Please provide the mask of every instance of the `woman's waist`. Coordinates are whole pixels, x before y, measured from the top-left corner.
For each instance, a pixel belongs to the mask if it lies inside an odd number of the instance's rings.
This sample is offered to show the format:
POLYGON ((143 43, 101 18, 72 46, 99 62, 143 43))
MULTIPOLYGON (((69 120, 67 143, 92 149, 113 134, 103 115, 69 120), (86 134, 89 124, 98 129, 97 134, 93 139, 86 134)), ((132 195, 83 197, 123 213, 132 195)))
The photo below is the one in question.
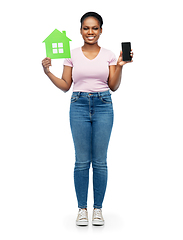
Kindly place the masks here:
POLYGON ((110 91, 108 89, 107 91, 95 92, 89 92, 77 91, 73 91, 73 92, 72 96, 91 97, 91 96, 94 97, 100 97, 98 98, 106 96, 111 95, 110 91))

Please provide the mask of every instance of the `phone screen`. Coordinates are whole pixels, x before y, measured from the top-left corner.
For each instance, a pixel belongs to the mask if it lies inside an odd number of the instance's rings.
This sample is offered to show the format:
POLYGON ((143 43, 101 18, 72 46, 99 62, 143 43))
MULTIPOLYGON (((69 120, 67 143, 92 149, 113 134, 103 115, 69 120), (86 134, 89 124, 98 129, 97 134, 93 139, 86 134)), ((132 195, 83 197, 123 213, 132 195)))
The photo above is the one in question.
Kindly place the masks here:
POLYGON ((123 54, 122 52, 123 61, 131 61, 131 59, 132 59, 130 55, 131 49, 131 42, 122 42, 122 50, 123 54))

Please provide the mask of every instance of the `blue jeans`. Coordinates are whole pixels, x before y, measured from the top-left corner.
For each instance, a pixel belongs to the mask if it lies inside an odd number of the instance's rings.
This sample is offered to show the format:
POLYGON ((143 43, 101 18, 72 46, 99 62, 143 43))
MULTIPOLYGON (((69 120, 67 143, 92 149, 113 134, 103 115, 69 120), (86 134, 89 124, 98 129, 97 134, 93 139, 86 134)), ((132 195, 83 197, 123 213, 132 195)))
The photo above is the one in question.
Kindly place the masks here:
POLYGON ((107 171, 107 151, 113 124, 113 109, 111 97, 109 90, 104 92, 93 93, 81 92, 73 92, 71 99, 70 112, 70 125, 74 143, 76 162, 75 160, 74 177, 75 189, 79 208, 87 208, 87 202, 89 179, 89 173, 90 165, 92 162, 93 174, 93 182, 94 204, 94 208, 102 208, 102 205, 106 189, 108 172, 107 171))

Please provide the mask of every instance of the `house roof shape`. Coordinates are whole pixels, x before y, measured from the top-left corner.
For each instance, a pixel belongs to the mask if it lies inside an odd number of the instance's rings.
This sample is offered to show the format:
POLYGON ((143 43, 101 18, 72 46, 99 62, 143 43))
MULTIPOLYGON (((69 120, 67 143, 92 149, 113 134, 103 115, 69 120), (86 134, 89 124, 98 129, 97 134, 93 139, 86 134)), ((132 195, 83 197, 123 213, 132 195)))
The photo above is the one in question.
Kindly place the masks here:
POLYGON ((46 56, 52 59, 67 58, 71 58, 70 47, 70 41, 73 41, 66 36, 66 31, 64 31, 60 32, 60 31, 56 29, 42 42, 45 43, 46 51, 46 56))
POLYGON ((60 31, 56 29, 42 42, 46 42, 44 43, 52 41, 54 42, 58 40, 61 41, 59 40, 68 41, 73 41, 66 36, 66 31, 64 31, 60 32, 60 31))

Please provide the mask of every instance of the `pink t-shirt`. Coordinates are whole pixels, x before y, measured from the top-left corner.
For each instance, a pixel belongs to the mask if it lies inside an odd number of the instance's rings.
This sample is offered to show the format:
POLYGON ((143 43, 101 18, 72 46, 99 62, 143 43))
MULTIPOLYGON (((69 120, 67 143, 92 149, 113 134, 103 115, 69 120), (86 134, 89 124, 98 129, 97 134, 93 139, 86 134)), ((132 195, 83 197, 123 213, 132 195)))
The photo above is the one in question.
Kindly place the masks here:
POLYGON ((73 88, 73 92, 101 92, 109 90, 108 84, 109 70, 109 66, 112 65, 116 65, 117 63, 116 57, 115 57, 114 53, 109 50, 102 48, 101 48, 99 53, 95 58, 91 60, 86 57, 83 52, 81 47, 79 48, 73 49, 71 52, 71 58, 69 59, 65 59, 64 61, 64 65, 72 67, 72 77, 74 85, 73 88))

